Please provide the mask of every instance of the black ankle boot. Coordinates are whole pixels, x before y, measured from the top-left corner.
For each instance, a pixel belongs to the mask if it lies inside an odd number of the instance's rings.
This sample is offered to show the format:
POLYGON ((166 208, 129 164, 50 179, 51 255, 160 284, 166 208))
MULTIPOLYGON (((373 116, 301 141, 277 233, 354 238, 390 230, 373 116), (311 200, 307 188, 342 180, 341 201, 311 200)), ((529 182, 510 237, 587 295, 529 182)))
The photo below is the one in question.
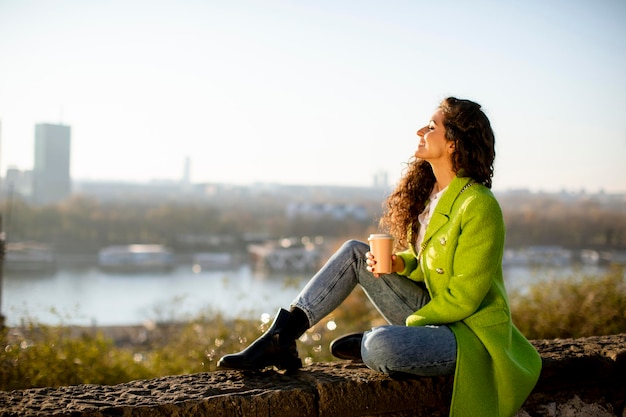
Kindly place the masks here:
POLYGON ((290 371, 298 369, 302 367, 301 359, 299 358, 295 340, 302 335, 309 326, 305 314, 301 311, 290 312, 284 309, 280 309, 271 326, 268 330, 244 350, 238 353, 223 356, 217 363, 218 368, 245 370, 256 370, 271 366, 290 371))
POLYGON ((362 331, 357 333, 350 333, 333 340, 330 345, 330 349, 333 356, 342 359, 347 359, 355 361, 362 361, 361 348, 361 344, 363 339, 363 335, 362 331))

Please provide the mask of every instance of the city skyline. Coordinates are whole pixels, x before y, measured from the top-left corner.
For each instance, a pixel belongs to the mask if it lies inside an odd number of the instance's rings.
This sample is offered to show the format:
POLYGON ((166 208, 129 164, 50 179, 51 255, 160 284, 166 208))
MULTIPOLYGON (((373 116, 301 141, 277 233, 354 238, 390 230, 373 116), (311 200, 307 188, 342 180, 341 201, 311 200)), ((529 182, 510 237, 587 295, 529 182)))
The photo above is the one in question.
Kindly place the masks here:
POLYGON ((377 174, 384 172, 393 185, 417 146, 416 130, 427 122, 439 101, 449 94, 478 101, 491 119, 496 135, 495 190, 515 189, 626 192, 626 122, 622 119, 626 103, 626 39, 626 3, 604 0, 592 4, 582 1, 449 2, 435 5, 401 0, 384 4, 351 1, 296 4, 283 1, 256 2, 239 0, 227 3, 187 1, 85 3, 78 1, 0 1, 0 113, 1 133, 0 172, 3 177, 8 168, 31 169, 34 165, 34 126, 42 122, 72 126, 72 180, 130 181, 179 180, 186 171, 190 182, 246 184, 269 183, 369 186, 377 174), (185 172, 185 158, 192 163, 185 172))

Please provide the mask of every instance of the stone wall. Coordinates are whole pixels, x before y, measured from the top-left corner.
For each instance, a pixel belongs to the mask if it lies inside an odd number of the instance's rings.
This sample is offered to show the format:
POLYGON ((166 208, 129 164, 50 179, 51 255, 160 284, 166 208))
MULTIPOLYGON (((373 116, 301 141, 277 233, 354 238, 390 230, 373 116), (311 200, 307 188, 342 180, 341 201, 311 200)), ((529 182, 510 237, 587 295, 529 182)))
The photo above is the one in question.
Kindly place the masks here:
MULTIPOLYGON (((452 377, 394 379, 369 370, 362 363, 333 362, 310 365, 291 376, 268 370, 256 373, 221 371, 137 381, 111 386, 85 385, 0 392, 0 417, 35 416, 99 417, 110 416, 230 416, 285 417, 331 416, 442 417, 448 415, 452 384, 452 377)), ((611 416, 626 417, 626 334, 575 339, 540 340, 533 342, 542 355, 544 367, 539 383, 520 411, 517 417, 598 417, 611 416)))

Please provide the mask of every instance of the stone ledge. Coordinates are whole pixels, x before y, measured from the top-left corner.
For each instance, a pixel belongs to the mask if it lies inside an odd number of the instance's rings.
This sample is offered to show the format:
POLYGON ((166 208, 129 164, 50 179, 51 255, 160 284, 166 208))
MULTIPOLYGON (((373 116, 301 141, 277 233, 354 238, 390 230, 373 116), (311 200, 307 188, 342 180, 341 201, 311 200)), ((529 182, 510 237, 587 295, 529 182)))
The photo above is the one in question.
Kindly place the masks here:
MULTIPOLYGON (((448 416, 453 377, 394 379, 370 370, 362 364, 349 362, 315 363, 294 374, 288 375, 268 370, 256 373, 221 371, 134 381, 113 386, 85 385, 0 392, 0 417, 42 416, 69 417, 140 416, 224 416, 228 417, 257 416, 287 417, 298 416, 378 416, 397 417, 420 416, 438 417, 448 416)), ((611 416, 626 417, 624 406, 626 399, 626 334, 609 336, 533 341, 543 357, 544 366, 539 383, 518 415, 522 417, 557 416, 611 416)))

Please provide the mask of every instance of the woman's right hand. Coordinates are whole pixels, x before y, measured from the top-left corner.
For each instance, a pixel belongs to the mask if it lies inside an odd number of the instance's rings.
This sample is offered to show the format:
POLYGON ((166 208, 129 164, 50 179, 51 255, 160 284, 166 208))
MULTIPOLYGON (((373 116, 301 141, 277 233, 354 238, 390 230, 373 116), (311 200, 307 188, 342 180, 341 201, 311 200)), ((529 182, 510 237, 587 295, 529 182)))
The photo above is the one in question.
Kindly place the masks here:
POLYGON ((379 277, 379 274, 374 273, 374 269, 376 264, 375 256, 369 251, 365 253, 366 258, 367 270, 372 273, 375 277, 379 277))
MULTIPOLYGON (((377 279, 381 275, 377 273, 375 271, 376 260, 374 255, 369 251, 365 253, 366 258, 367 270, 373 274, 377 279)), ((394 253, 391 258, 392 262, 392 273, 398 272, 404 270, 404 263, 403 258, 397 257, 394 253)))

